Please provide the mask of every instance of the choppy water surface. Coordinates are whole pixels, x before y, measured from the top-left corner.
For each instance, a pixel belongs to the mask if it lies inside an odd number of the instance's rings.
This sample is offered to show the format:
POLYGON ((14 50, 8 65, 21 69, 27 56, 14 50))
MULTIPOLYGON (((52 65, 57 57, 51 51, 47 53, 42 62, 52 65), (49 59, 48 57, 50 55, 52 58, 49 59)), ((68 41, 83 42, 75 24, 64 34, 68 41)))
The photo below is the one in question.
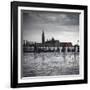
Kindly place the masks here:
POLYGON ((41 76, 47 76, 62 75, 70 75, 79 74, 79 54, 77 53, 58 53, 54 52, 56 53, 52 52, 53 53, 49 52, 51 53, 24 53, 24 55, 22 63, 22 77, 26 77, 41 76))

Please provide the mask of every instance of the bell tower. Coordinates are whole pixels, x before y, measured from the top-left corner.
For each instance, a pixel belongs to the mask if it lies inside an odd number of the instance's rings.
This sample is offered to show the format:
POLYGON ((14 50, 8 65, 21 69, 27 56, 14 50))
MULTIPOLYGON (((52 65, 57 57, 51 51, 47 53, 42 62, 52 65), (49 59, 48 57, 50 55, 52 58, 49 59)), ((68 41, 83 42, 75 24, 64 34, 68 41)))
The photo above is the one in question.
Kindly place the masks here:
POLYGON ((42 31, 42 44, 46 43, 45 42, 45 38, 44 31, 42 31))

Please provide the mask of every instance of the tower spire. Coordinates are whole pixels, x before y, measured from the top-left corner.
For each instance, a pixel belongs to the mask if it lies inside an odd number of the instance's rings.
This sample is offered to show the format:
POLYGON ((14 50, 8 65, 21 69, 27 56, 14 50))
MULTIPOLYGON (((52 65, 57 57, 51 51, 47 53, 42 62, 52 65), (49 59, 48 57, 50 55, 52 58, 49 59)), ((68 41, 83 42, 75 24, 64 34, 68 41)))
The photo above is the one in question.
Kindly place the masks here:
POLYGON ((45 39, 44 30, 42 32, 42 44, 46 43, 45 42, 45 39))

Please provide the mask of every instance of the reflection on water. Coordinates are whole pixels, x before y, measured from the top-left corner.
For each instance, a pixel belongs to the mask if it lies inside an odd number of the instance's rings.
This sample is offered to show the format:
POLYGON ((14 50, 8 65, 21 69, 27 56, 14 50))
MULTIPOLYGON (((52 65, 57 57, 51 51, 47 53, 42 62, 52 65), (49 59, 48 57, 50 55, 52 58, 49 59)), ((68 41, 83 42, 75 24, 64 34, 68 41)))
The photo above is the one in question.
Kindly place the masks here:
POLYGON ((66 75, 79 74, 79 53, 63 53, 51 52, 53 53, 49 52, 51 53, 24 53, 24 56, 22 66, 22 77, 26 77, 37 76, 47 76, 62 75, 66 75))

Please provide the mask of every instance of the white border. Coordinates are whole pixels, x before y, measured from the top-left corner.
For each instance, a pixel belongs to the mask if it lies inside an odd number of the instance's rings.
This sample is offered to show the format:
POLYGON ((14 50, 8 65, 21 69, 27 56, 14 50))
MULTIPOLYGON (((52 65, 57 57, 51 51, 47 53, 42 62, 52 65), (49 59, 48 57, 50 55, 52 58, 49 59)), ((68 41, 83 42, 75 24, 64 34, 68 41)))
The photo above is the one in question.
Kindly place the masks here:
POLYGON ((79 10, 67 9, 57 9, 47 8, 43 8, 29 7, 18 7, 18 83, 27 83, 38 82, 53 81, 60 81, 73 80, 77 80, 82 79, 83 81, 84 77, 84 44, 83 46, 84 42, 84 26, 83 28, 84 24, 84 11, 83 10, 79 10), (80 66, 80 75, 68 75, 54 76, 49 76, 35 77, 26 77, 21 79, 21 42, 20 44, 21 40, 21 10, 28 10, 43 11, 52 11, 57 12, 55 11, 64 12, 79 13, 80 13, 80 24, 79 31, 80 29, 79 35, 80 33, 79 37, 80 35, 79 39, 80 37, 80 64, 79 62, 80 66))

